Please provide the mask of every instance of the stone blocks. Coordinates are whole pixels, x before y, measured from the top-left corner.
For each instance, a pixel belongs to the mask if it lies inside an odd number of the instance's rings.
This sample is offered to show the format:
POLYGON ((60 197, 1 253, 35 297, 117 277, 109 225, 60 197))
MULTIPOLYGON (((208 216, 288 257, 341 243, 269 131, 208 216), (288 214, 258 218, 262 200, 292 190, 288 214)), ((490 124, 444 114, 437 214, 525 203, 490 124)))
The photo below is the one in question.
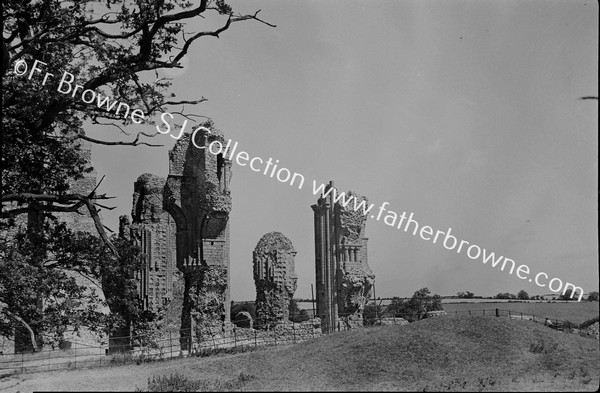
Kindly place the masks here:
POLYGON ((264 235, 259 241, 253 253, 254 279, 257 293, 256 298, 256 324, 260 327, 266 327, 278 323, 288 321, 289 317, 289 305, 297 286, 297 276, 295 272, 294 258, 296 253, 290 240, 279 232, 271 232, 264 235))
POLYGON ((334 186, 332 181, 325 190, 326 196, 322 196, 312 208, 314 213, 315 241, 315 259, 317 315, 322 318, 324 332, 334 331, 339 327, 344 326, 352 328, 362 326, 363 314, 364 307, 371 296, 375 277, 368 265, 367 258, 366 218, 361 209, 355 211, 353 207, 362 203, 368 204, 366 198, 351 191, 347 192, 345 196, 346 201, 354 200, 345 206, 340 203, 340 199, 334 199, 334 195, 340 195, 336 189, 330 191, 334 186))

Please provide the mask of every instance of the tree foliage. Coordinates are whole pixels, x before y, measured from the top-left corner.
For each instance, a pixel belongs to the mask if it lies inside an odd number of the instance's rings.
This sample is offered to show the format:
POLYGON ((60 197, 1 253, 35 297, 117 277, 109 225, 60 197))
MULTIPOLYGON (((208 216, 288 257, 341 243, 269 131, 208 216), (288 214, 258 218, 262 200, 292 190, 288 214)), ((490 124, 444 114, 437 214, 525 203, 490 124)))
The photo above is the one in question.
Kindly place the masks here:
MULTIPOLYGON (((172 83, 159 72, 181 67, 181 61, 199 39, 220 36, 236 22, 253 20, 270 25, 254 14, 238 14, 222 0, 159 0, 143 1, 109 0, 102 2, 91 0, 75 0, 68 2, 57 0, 22 1, 6 0, 2 8, 3 36, 3 65, 9 69, 2 79, 2 135, 3 139, 0 229, 2 233, 0 271, 0 317, 3 322, 20 318, 33 328, 40 343, 58 339, 68 326, 75 328, 142 323, 146 319, 138 308, 132 273, 136 268, 135 250, 130 243, 107 235, 98 210, 110 208, 100 203, 109 197, 97 192, 98 185, 88 194, 73 192, 72 185, 92 170, 81 151, 81 141, 114 146, 157 145, 147 141, 156 134, 139 133, 130 136, 127 126, 138 121, 132 116, 126 116, 96 102, 85 102, 81 93, 86 90, 139 111, 142 122, 151 122, 153 116, 169 111, 191 120, 193 115, 182 108, 206 101, 202 96, 178 98, 169 89, 172 83), (57 212, 88 213, 93 219, 98 236, 73 232, 54 219, 57 212), (99 321, 103 317, 97 310, 100 301, 96 293, 75 279, 84 276, 98 278, 102 283, 108 306, 121 321, 99 321), (104 140, 95 139, 86 133, 86 124, 105 125, 116 133, 104 140), (62 94, 58 90, 62 77, 73 75, 72 88, 80 84, 79 93, 62 94)), ((10 325, 2 323, 0 334, 10 334, 10 325)))
MULTIPOLYGON (((77 195, 68 193, 70 182, 90 170, 78 153, 79 140, 112 145, 139 145, 142 132, 127 142, 94 139, 87 135, 83 126, 85 121, 112 126, 120 133, 128 134, 123 127, 132 123, 133 119, 94 103, 87 103, 74 94, 58 94, 57 89, 64 71, 74 75, 82 90, 89 90, 126 104, 141 111, 146 122, 155 114, 187 104, 196 104, 204 101, 204 97, 179 100, 168 90, 172 82, 158 74, 159 70, 183 67, 179 63, 199 38, 218 37, 235 22, 254 19, 265 23, 257 17, 258 12, 246 15, 237 14, 223 1, 207 1, 157 0, 144 2, 109 0, 103 4, 93 0, 77 0, 66 3, 58 0, 26 1, 8 0, 3 3, 2 11, 4 40, 10 54, 9 71, 3 79, 2 122, 5 148, 2 158, 2 217, 13 217, 33 209, 40 211, 73 211, 85 206, 94 219, 99 220, 93 201, 107 197, 96 195, 77 195), (189 31, 190 21, 216 20, 222 27, 195 32, 189 31), (19 76, 13 71, 27 65, 31 71, 36 60, 41 71, 19 76), (53 75, 46 81, 46 71, 53 75)), ((97 224, 98 231, 108 244, 108 239, 101 225, 97 224)))
POLYGON ((528 294, 525 290, 520 290, 517 294, 517 299, 524 300, 529 300, 530 298, 528 294))
POLYGON ((436 294, 432 295, 431 294, 428 288, 422 288, 414 293, 410 299, 406 300, 396 297, 392 298, 391 304, 387 308, 389 313, 396 317, 400 317, 412 322, 423 318, 428 311, 437 311, 443 309, 440 295, 436 294))
MULTIPOLYGON (((139 248, 126 239, 113 237, 113 242, 119 251, 119 258, 112 254, 98 236, 85 232, 75 232, 69 229, 66 224, 55 219, 47 219, 44 224, 44 229, 34 245, 24 231, 18 231, 10 241, 0 243, 2 266, 0 270, 0 298, 3 304, 3 323, 0 329, 0 334, 11 338, 13 326, 19 328, 8 314, 13 314, 24 320, 35 332, 38 345, 50 344, 56 346, 67 332, 77 332, 84 327, 94 332, 105 331, 129 322, 141 322, 145 317, 139 307, 137 289, 133 280, 133 272, 140 268, 139 248), (35 251, 41 248, 46 250, 45 259, 40 259, 35 251), (103 306, 108 306, 113 313, 107 315, 103 311, 103 306)), ((18 351, 27 349, 21 344, 17 343, 18 351)))
POLYGON ((580 293, 572 290, 571 289, 567 289, 563 294, 559 295, 559 299, 561 300, 570 301, 575 301, 579 299, 579 297, 580 293))
POLYGON ((309 320, 310 318, 309 314, 308 314, 307 310, 299 308, 297 299, 290 299, 289 308, 289 320, 293 322, 297 323, 309 320))
POLYGON ((518 297, 514 294, 508 293, 499 293, 494 297, 497 299, 515 299, 518 297))
POLYGON ((475 296, 474 293, 473 293, 469 291, 464 292, 460 291, 462 292, 458 292, 457 295, 460 298, 473 298, 475 296))
POLYGON ((364 306, 363 315, 363 322, 365 326, 370 326, 376 324, 379 319, 386 316, 390 312, 388 312, 386 307, 376 304, 368 304, 364 306))

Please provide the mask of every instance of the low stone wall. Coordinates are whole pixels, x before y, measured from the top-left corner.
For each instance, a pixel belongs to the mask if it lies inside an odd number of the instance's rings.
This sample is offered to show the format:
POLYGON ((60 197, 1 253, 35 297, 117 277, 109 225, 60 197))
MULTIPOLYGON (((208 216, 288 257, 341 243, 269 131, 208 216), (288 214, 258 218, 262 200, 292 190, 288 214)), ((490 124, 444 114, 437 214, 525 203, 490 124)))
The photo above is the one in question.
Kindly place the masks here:
POLYGON ((381 318, 380 320, 376 321, 375 325, 383 325, 381 326, 388 325, 405 325, 409 323, 406 319, 398 317, 389 317, 385 318, 381 318))
POLYGON ((321 322, 319 318, 315 318, 304 322, 298 323, 289 322, 277 324, 272 328, 266 330, 250 328, 243 328, 232 325, 207 326, 197 330, 193 346, 194 350, 225 348, 244 346, 274 345, 286 343, 295 343, 304 341, 322 336, 321 327, 321 322))

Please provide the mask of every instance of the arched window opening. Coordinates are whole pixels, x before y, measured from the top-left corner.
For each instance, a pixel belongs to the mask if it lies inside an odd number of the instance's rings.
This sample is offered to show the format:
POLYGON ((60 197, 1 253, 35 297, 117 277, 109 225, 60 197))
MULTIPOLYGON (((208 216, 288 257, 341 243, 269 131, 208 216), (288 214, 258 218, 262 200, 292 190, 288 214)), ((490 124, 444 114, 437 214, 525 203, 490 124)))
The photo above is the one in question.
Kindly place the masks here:
POLYGON ((219 153, 217 156, 217 176, 220 184, 221 184, 221 180, 223 169, 224 163, 224 159, 222 153, 219 153))

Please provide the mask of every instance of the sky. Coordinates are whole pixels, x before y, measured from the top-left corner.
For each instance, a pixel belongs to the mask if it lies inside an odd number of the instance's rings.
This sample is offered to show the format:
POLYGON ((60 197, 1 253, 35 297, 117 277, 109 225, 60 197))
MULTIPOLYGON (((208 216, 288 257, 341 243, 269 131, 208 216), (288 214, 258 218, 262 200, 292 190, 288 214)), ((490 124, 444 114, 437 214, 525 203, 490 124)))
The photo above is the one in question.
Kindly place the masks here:
MULTIPOLYGON (((314 274, 313 179, 319 184, 333 180, 340 191, 352 190, 366 196, 376 207, 388 201, 387 209, 413 216, 419 223, 445 232, 450 227, 454 236, 529 266, 532 276, 541 271, 589 291, 598 290, 598 100, 579 100, 583 96, 598 96, 598 3, 587 1, 250 1, 230 1, 235 12, 252 13, 260 9, 259 17, 277 26, 273 28, 253 20, 234 24, 218 38, 209 37, 196 43, 184 61, 185 69, 168 74, 173 78, 172 90, 180 99, 209 99, 188 111, 210 117, 218 128, 252 157, 279 159, 279 165, 304 176, 307 184, 300 190, 234 163, 231 187, 233 206, 230 216, 231 244, 231 299, 253 301, 252 251, 265 232, 280 231, 291 240, 297 252, 295 263, 299 280, 295 297, 310 298, 314 274)), ((531 296, 551 291, 436 244, 373 219, 367 219, 368 262, 375 275, 377 297, 407 296, 424 287, 444 296, 467 290, 483 297, 525 289, 531 296)), ((160 134, 150 142, 165 144, 164 148, 94 146, 93 163, 99 176, 107 175, 99 191, 114 196, 115 210, 101 212, 106 226, 117 229, 119 215, 130 214, 134 181, 145 172, 168 176, 168 152, 175 140, 160 134)), ((88 127, 89 136, 111 139, 119 136, 106 129, 88 127)), ((205 30, 225 20, 197 20, 189 30, 205 30)), ((133 133, 155 129, 150 125, 128 128, 133 133)))

